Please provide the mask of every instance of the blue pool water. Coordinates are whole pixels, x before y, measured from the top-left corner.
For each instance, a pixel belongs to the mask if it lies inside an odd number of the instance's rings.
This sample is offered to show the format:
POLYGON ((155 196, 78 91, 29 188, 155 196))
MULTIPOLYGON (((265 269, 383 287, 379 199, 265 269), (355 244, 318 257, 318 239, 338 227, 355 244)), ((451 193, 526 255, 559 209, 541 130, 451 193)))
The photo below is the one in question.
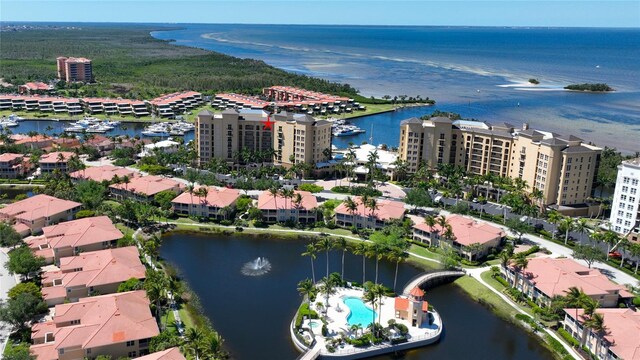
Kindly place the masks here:
POLYGON ((354 297, 345 297, 343 300, 345 304, 349 309, 350 313, 347 318, 348 324, 353 325, 357 324, 365 328, 373 321, 374 315, 374 311, 370 307, 366 306, 360 298, 354 297))

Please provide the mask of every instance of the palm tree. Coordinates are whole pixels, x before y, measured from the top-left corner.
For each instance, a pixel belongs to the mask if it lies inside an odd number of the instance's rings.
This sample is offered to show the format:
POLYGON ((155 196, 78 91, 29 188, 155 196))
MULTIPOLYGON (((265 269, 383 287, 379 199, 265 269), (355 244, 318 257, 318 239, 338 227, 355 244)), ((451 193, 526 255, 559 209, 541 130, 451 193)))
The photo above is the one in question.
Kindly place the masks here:
POLYGON ((583 218, 579 218, 575 223, 573 227, 574 231, 578 232, 580 234, 586 234, 590 231, 589 230, 587 222, 587 219, 583 218))
POLYGON ((336 293, 336 284, 331 277, 323 277, 320 282, 321 284, 320 288, 320 292, 325 295, 325 307, 328 308, 329 304, 328 300, 330 295, 332 295, 336 293))
POLYGON ((278 197, 280 193, 278 188, 274 186, 268 189, 269 192, 273 198, 274 200, 274 204, 276 211, 276 220, 278 216, 277 197, 278 197))
POLYGON ((399 265, 400 262, 404 262, 409 256, 406 252, 399 248, 395 247, 391 249, 391 250, 387 255, 388 260, 396 263, 393 288, 394 292, 396 291, 397 277, 398 273, 399 265))
POLYGON ((630 248, 629 246, 630 254, 631 256, 636 258, 635 263, 635 269, 634 273, 636 274, 638 273, 638 269, 640 265, 640 259, 638 259, 640 256, 640 243, 631 243, 630 248))
POLYGON ((301 206, 303 199, 302 195, 300 193, 296 192, 293 197, 293 201, 294 207, 296 210, 296 220, 299 221, 299 210, 301 206))
POLYGON ((358 208, 358 204, 350 197, 347 197, 344 202, 347 210, 350 213, 352 217, 352 223, 354 227, 355 225, 355 217, 354 215, 358 208))
POLYGON ((155 304, 156 314, 157 318, 159 322, 161 318, 161 302, 166 295, 166 290, 169 285, 166 277, 159 273, 151 270, 147 270, 146 278, 144 282, 144 288, 146 292, 147 296, 151 302, 155 304))
POLYGON ((386 248, 387 247, 382 244, 378 243, 375 243, 375 242, 368 246, 368 256, 370 257, 374 257, 376 261, 375 279, 374 283, 378 285, 378 275, 379 261, 383 258, 386 248))
POLYGON ((342 250, 341 267, 341 280, 344 281, 344 272, 345 254, 348 249, 347 243, 345 239, 342 237, 338 237, 333 243, 333 247, 339 250, 342 250))
POLYGON ((200 327, 192 327, 187 329, 185 336, 185 346, 186 351, 192 353, 195 359, 195 360, 199 360, 206 350, 205 342, 206 338, 205 333, 200 327))
POLYGON ((326 259, 326 276, 328 279, 329 275, 329 252, 332 248, 333 246, 332 241, 329 237, 325 236, 324 235, 316 244, 316 245, 319 250, 323 250, 325 251, 326 259))
POLYGON ((305 297, 306 298, 308 307, 310 308, 311 303, 311 299, 314 295, 316 291, 315 284, 313 281, 307 278, 299 282, 298 285, 297 289, 301 296, 305 297))
POLYGON ((601 343, 608 331, 607 327, 604 324, 604 315, 600 313, 595 313, 587 319, 584 323, 584 327, 590 329, 596 336, 596 342, 595 353, 597 357, 599 353, 599 348, 601 343))
POLYGON ((130 178, 128 175, 124 175, 121 179, 122 179, 122 183, 126 184, 125 185, 125 191, 128 191, 128 184, 129 184, 131 179, 130 178))
POLYGON ((367 254, 368 254, 368 245, 364 242, 360 242, 356 244, 356 245, 353 249, 354 254, 357 255, 362 255, 362 269, 363 279, 362 284, 364 284, 365 283, 366 275, 365 267, 367 254))
POLYGON ((555 240, 557 225, 562 219, 562 215, 556 211, 555 210, 551 210, 548 214, 548 221, 554 225, 553 233, 552 234, 552 238, 554 238, 555 240))
POLYGON ((426 215, 424 219, 426 225, 429 226, 430 232, 429 237, 431 237, 433 232, 433 228, 436 224, 436 218, 432 215, 426 215))
POLYGON ((522 292, 525 293, 524 284, 525 275, 525 271, 528 265, 528 259, 524 256, 515 256, 513 264, 515 269, 516 277, 516 282, 514 287, 517 288, 518 283, 520 282, 520 278, 522 278, 522 292))
MULTIPOLYGON (((378 295, 376 291, 374 290, 374 286, 375 285, 371 284, 369 285, 371 286, 365 287, 365 291, 363 297, 364 302, 367 303, 371 304, 372 308, 375 311, 372 311, 372 320, 371 327, 372 325, 372 330, 375 329, 376 317, 375 308, 376 310, 376 305, 378 301, 378 295)), ((375 332, 374 335, 375 337, 375 332)))
POLYGON ((565 291, 565 301, 567 307, 571 307, 575 309, 575 318, 577 322, 579 316, 577 315, 578 309, 582 307, 588 297, 582 290, 575 287, 571 287, 565 291))
POLYGON ((371 210, 370 211, 369 217, 370 216, 375 218, 375 211, 380 208, 379 207, 376 199, 374 198, 370 198, 364 205, 371 210))
POLYGON ((312 278, 314 285, 316 281, 315 279, 314 260, 316 259, 317 255, 317 250, 316 246, 313 245, 315 244, 307 244, 306 249, 307 250, 301 254, 304 256, 310 256, 312 274, 312 278))
POLYGON ((625 258, 626 252, 630 247, 631 244, 627 237, 623 236, 620 239, 617 244, 617 248, 622 256, 619 268, 622 268, 625 262, 625 258))
POLYGON ((574 223, 574 222, 573 218, 569 217, 565 217, 561 222, 561 226, 565 231, 565 240, 564 244, 566 245, 568 242, 569 232, 573 229, 574 223))

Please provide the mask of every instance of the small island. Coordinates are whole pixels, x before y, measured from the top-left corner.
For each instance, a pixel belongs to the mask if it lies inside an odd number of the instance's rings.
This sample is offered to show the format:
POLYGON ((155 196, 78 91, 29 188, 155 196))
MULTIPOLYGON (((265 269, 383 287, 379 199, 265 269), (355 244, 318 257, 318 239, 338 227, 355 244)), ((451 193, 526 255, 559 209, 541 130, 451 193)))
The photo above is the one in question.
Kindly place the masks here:
POLYGON ((576 91, 597 92, 610 92, 615 90, 608 85, 604 83, 585 83, 581 84, 574 84, 565 86, 564 89, 576 91))

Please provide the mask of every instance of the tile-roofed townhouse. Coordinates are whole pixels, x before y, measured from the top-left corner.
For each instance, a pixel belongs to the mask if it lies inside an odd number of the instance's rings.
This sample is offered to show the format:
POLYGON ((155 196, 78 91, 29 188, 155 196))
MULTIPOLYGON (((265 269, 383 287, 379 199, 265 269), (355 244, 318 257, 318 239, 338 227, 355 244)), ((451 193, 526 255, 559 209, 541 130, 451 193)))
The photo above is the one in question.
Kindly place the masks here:
POLYGON ((117 199, 125 199, 127 198, 142 201, 151 201, 155 195, 163 191, 172 191, 178 194, 183 191, 184 185, 176 180, 159 176, 143 176, 139 177, 135 177, 130 179, 129 183, 120 183, 110 185, 110 193, 117 199))
POLYGON ((563 322, 564 329, 572 335, 580 344, 585 346, 592 354, 595 354, 597 359, 611 359, 640 360, 640 312, 636 310, 628 308, 622 308, 608 309, 596 309, 596 313, 602 315, 604 320, 603 325, 606 330, 603 335, 583 324, 589 319, 589 315, 584 314, 584 309, 564 309, 565 314, 565 318, 563 322))
POLYGON ((165 350, 149 354, 138 358, 138 360, 187 360, 180 352, 179 348, 175 347, 171 348, 165 350))
POLYGON ((70 177, 75 180, 81 181, 82 180, 92 180, 98 182, 102 182, 104 181, 111 182, 114 178, 115 175, 119 178, 124 178, 126 175, 130 179, 139 175, 135 172, 127 169, 123 167, 119 167, 110 165, 102 165, 100 166, 90 167, 70 173, 70 177))
POLYGON ((599 303, 601 307, 616 307, 619 301, 631 298, 633 294, 629 293, 626 288, 611 281, 597 269, 591 269, 569 258, 530 258, 524 272, 511 266, 503 270, 509 284, 517 289, 537 303, 544 305, 548 305, 553 297, 557 295, 565 296, 570 287, 575 287, 580 289, 588 296, 599 303))
POLYGON ((258 207, 261 211, 263 220, 267 222, 278 222, 295 221, 301 223, 315 223, 317 220, 317 199, 313 194, 307 191, 294 191, 293 198, 284 198, 280 192, 275 197, 268 191, 264 191, 259 195, 258 202, 258 207))
POLYGON ((72 220, 81 207, 80 203, 57 198, 47 195, 39 194, 6 206, 0 209, 0 219, 22 224, 29 228, 30 233, 35 234, 40 232, 44 227, 64 221, 72 220))
POLYGON ((50 226, 43 228, 43 235, 26 239, 25 241, 37 256, 41 256, 49 263, 60 264, 60 259, 66 257, 77 255, 82 252, 95 251, 115 247, 118 240, 122 238, 123 234, 115 227, 110 219, 106 216, 98 216, 79 219, 50 226))
POLYGON ((42 135, 29 136, 24 134, 14 134, 9 137, 15 145, 23 145, 31 149, 41 149, 49 147, 53 144, 53 138, 42 135))
POLYGON ((50 85, 45 83, 36 81, 37 82, 28 82, 22 85, 18 85, 18 93, 23 94, 27 94, 41 92, 48 92, 53 90, 53 86, 50 85))
POLYGON ((356 196, 351 198, 356 203, 357 207, 353 213, 348 209, 345 202, 341 203, 335 210, 336 218, 336 222, 339 226, 376 229, 384 227, 388 222, 399 219, 403 219, 405 212, 404 203, 392 200, 383 200, 377 199, 377 209, 370 209, 367 205, 362 203, 362 198, 356 196))
POLYGON ((105 136, 101 135, 95 135, 95 136, 85 141, 84 145, 88 147, 95 148, 98 152, 100 156, 104 156, 109 155, 114 148, 115 148, 115 144, 113 140, 105 136))
POLYGON ((202 187, 194 188, 194 193, 184 192, 172 200, 172 206, 175 213, 179 215, 195 216, 222 220, 231 215, 222 209, 235 207, 236 201, 240 197, 240 193, 237 189, 225 188, 218 188, 211 186, 205 187, 207 191, 206 197, 202 197, 197 195, 202 187))
POLYGON ((498 248, 502 240, 506 235, 502 229, 484 222, 480 222, 472 218, 459 215, 446 216, 447 223, 452 227, 453 239, 448 239, 443 236, 443 230, 441 225, 437 224, 431 227, 424 222, 413 225, 413 239, 434 246, 441 246, 445 244, 453 248, 459 253, 472 261, 484 257, 493 249, 498 248), (479 244, 476 246, 471 246, 475 244, 479 244))
POLYGON ((33 324, 31 337, 33 344, 30 348, 31 353, 39 360, 72 360, 90 358, 94 358, 99 355, 110 356, 115 359, 122 357, 134 358, 141 355, 149 354, 150 339, 160 334, 156 320, 152 315, 149 307, 150 303, 144 291, 135 291, 83 298, 75 303, 56 305, 53 320, 33 324))
POLYGON ((145 279, 145 266, 141 263, 138 249, 134 246, 80 253, 79 255, 61 258, 59 269, 46 271, 42 275, 42 294, 47 305, 52 306, 66 302, 74 302, 82 298, 98 294, 102 295, 116 293, 120 284, 132 278, 145 279))
POLYGON ((8 153, 0 154, 0 178, 4 178, 13 179, 17 178, 22 177, 26 174, 29 168, 29 164, 28 160, 22 154, 8 153))
POLYGON ((68 162, 75 154, 72 152, 67 152, 63 151, 61 152, 53 152, 40 156, 39 164, 42 174, 51 173, 56 169, 65 172, 68 170, 68 162))

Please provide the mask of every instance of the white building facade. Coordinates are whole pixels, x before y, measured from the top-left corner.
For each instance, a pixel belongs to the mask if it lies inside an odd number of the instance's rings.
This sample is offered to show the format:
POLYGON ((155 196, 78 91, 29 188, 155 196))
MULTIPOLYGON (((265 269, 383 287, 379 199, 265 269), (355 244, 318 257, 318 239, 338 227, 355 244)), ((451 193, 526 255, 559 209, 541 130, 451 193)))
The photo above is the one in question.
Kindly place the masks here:
POLYGON ((618 170, 616 185, 613 200, 610 221, 613 230, 619 234, 626 235, 631 232, 637 235, 640 231, 640 225, 638 225, 639 215, 640 193, 640 157, 632 160, 623 161, 618 170))

